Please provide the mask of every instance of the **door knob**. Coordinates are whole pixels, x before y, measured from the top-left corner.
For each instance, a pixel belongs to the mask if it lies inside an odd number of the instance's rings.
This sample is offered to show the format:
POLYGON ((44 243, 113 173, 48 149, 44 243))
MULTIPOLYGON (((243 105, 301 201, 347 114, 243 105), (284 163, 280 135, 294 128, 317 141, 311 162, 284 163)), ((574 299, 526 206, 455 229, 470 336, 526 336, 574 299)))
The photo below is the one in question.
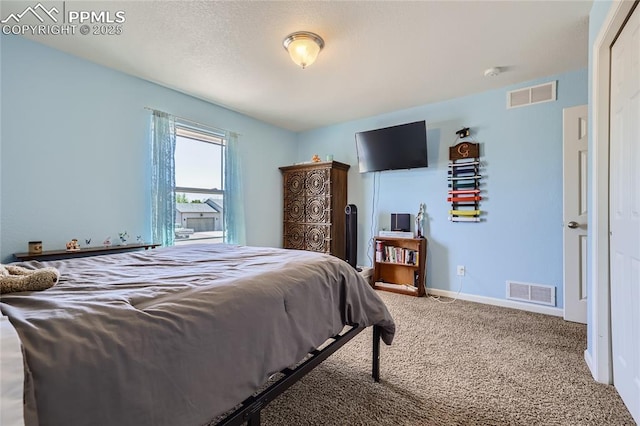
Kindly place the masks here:
POLYGON ((567 226, 572 229, 576 229, 577 228, 580 226, 577 222, 573 221, 570 221, 567 226))

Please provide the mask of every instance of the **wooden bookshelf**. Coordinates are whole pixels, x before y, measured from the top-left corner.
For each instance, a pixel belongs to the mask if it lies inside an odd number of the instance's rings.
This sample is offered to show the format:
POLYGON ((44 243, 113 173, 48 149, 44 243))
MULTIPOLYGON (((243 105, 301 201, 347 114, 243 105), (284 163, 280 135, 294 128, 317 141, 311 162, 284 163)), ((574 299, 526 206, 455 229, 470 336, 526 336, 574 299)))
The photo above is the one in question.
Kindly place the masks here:
POLYGON ((22 261, 31 260, 51 260, 67 258, 102 255, 144 249, 155 248, 161 245, 156 243, 145 243, 143 244, 132 244, 105 246, 101 246, 82 248, 78 250, 51 250, 36 254, 26 253, 14 253, 14 257, 18 260, 22 261))
POLYGON ((374 245, 375 254, 373 280, 373 285, 375 289, 409 295, 420 297, 425 295, 426 252, 427 242, 425 238, 408 238, 376 237, 374 245), (380 247, 384 248, 380 251, 380 247))

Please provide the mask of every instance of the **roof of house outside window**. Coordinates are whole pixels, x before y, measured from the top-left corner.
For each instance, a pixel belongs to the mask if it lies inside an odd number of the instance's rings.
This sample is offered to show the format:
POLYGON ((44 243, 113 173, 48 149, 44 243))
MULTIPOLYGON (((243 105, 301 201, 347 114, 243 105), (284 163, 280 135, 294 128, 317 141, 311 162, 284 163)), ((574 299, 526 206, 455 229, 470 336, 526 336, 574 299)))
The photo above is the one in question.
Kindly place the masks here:
POLYGON ((216 213, 220 211, 218 211, 210 205, 206 203, 176 203, 176 208, 178 212, 183 213, 216 213))
POLYGON ((223 200, 213 200, 211 197, 204 202, 208 205, 211 206, 214 210, 218 212, 222 212, 223 210, 223 200))

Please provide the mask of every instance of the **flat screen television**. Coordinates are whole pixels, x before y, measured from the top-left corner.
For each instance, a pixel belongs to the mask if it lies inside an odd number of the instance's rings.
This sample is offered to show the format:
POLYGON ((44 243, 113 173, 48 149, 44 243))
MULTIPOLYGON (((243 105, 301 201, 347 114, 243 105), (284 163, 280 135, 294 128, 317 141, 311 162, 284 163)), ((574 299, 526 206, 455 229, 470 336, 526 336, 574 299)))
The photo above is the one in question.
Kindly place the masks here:
POLYGON ((360 173, 391 170, 419 168, 428 166, 426 124, 424 120, 416 122, 367 131, 359 132, 355 135, 359 169, 360 173))

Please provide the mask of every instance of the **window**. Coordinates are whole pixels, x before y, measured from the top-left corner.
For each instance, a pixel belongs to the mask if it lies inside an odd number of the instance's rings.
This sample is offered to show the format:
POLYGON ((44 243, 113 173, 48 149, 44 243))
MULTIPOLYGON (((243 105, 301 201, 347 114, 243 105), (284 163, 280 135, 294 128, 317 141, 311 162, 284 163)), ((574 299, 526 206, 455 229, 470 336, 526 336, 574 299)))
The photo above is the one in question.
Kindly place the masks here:
POLYGON ((224 136, 214 132, 188 126, 176 122, 175 173, 175 187, 176 207, 174 228, 176 245, 194 242, 211 242, 220 243, 224 241, 224 223, 223 219, 224 197, 224 172, 223 168, 225 144, 224 136))

